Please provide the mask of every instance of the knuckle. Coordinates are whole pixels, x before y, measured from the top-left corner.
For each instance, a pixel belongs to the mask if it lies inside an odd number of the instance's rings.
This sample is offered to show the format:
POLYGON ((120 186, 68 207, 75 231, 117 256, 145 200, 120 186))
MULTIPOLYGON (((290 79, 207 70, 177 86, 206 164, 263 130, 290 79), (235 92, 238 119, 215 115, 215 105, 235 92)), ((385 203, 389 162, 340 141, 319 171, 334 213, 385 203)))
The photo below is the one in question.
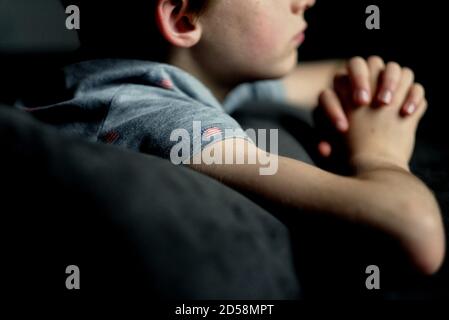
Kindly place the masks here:
POLYGON ((425 89, 423 85, 419 83, 417 83, 414 85, 414 89, 416 93, 417 91, 417 94, 421 95, 425 95, 425 89))
POLYGON ((352 57, 349 62, 352 63, 363 63, 364 61, 364 59, 360 56, 354 56, 356 57, 352 57))
POLYGON ((408 80, 413 79, 414 79, 414 73, 410 68, 406 67, 405 66, 402 70, 402 74, 403 78, 408 80))
POLYGON ((320 93, 318 99, 319 97, 319 102, 321 103, 322 102, 324 98, 324 93, 325 95, 324 91, 320 93))
POLYGON ((428 109, 428 104, 427 100, 423 102, 418 106, 417 115, 420 120, 426 113, 428 109))
POLYGON ((426 99, 423 104, 423 112, 425 113, 427 110, 429 106, 428 102, 426 99))
POLYGON ((368 57, 368 63, 373 66, 382 66, 384 65, 384 61, 383 60, 380 56, 375 55, 368 57))
POLYGON ((395 62, 389 62, 384 73, 384 83, 385 83, 387 87, 391 87, 397 85, 403 75, 402 72, 401 67, 395 62))
POLYGON ((322 95, 325 97, 330 97, 333 93, 334 91, 332 89, 328 88, 327 87, 324 91, 323 89, 322 95))
POLYGON ((357 56, 350 59, 349 64, 350 69, 355 69, 359 70, 359 68, 366 64, 365 60, 361 57, 359 56, 357 56))
POLYGON ((425 95, 425 91, 423 86, 419 84, 414 84, 410 94, 411 95, 413 99, 418 100, 422 100, 425 95))
POLYGON ((331 93, 331 89, 325 89, 320 93, 319 98, 320 103, 323 105, 327 104, 328 101, 330 97, 331 93))
POLYGON ((428 107, 427 109, 427 105, 423 105, 421 109, 418 114, 419 119, 423 118, 426 115, 428 107))
POLYGON ((401 65, 400 67, 399 63, 392 61, 390 61, 387 65, 387 70, 394 71, 400 71, 401 69, 401 65))

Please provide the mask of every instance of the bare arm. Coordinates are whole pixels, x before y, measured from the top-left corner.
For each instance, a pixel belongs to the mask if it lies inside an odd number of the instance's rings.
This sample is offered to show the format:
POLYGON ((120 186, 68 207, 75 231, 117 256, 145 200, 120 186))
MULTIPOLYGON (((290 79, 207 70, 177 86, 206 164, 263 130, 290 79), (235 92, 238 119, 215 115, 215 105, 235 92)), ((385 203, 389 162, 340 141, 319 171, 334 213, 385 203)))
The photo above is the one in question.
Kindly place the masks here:
POLYGON ((288 75, 282 80, 285 86, 288 101, 294 105, 303 108, 311 109, 317 106, 319 94, 326 88, 332 87, 333 79, 337 71, 345 66, 345 61, 341 60, 329 60, 327 61, 322 61, 301 63, 288 75))
MULTIPOLYGON (((279 160, 277 174, 266 176, 260 175, 261 164, 246 164, 192 165, 193 168, 242 191, 253 193, 290 208, 304 209, 308 212, 333 215, 359 223, 368 224, 381 229, 399 240, 417 267, 425 273, 433 273, 440 267, 444 254, 444 239, 438 207, 432 194, 419 180, 405 170, 390 164, 365 164, 354 177, 338 176, 295 160, 267 154, 279 160)), ((204 149, 203 154, 210 154, 210 148, 222 148, 222 154, 240 148, 245 151, 245 160, 251 155, 259 159, 267 153, 241 139, 229 139, 204 149)))

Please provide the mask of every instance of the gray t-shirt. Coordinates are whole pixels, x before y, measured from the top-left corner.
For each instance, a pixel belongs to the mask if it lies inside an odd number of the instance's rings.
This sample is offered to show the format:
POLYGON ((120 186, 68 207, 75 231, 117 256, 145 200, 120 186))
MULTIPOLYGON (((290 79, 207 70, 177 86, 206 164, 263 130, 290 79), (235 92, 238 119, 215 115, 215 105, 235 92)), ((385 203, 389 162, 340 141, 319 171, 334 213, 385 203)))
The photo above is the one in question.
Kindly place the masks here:
POLYGON ((180 155, 181 161, 187 160, 201 151, 207 146, 217 141, 230 138, 241 138, 251 140, 236 121, 229 115, 245 102, 251 101, 284 100, 284 89, 280 81, 262 81, 239 86, 227 96, 224 103, 220 104, 208 89, 198 80, 183 70, 167 64, 138 60, 104 59, 82 62, 64 68, 65 88, 70 97, 65 101, 47 106, 31 107, 21 107, 43 121, 53 124, 65 132, 93 140, 125 147, 140 152, 156 155, 168 159, 172 148, 176 145, 191 151, 180 155))

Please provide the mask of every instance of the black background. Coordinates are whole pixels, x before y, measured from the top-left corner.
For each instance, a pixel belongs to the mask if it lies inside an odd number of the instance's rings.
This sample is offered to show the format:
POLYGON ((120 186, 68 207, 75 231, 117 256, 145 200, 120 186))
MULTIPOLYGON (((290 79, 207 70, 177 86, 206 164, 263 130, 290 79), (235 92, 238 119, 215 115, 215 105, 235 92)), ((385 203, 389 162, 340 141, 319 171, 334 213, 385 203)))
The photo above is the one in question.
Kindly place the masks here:
MULTIPOLYGON (((435 133, 434 138, 443 140, 446 135, 438 129, 445 127, 447 79, 448 66, 447 51, 445 44, 447 30, 444 7, 444 1, 387 0, 318 0, 314 8, 305 14, 309 25, 305 42, 299 50, 299 61, 335 58, 348 58, 358 55, 365 57, 375 54, 381 56, 387 61, 396 61, 405 66, 411 67, 416 73, 417 81, 422 83, 426 89, 430 107, 428 113, 421 126, 425 128, 426 134, 435 133), (381 30, 368 30, 365 26, 366 14, 364 9, 373 4, 380 8, 381 18, 381 30)), ((65 30, 65 17, 62 6, 57 10, 50 10, 55 0, 42 0, 36 1, 26 0, 14 1, 2 0, 0 4, 1 11, 8 14, 9 21, 15 21, 15 28, 9 32, 7 22, 3 17, 0 27, 0 66, 2 72, 0 83, 3 89, 0 93, 0 101, 12 102, 16 96, 29 91, 39 92, 37 84, 43 85, 51 82, 51 71, 74 58, 74 31, 65 30)), ((105 17, 99 16, 98 23, 105 24, 105 17)), ((81 29, 84 14, 81 7, 81 29)))
POLYGON ((429 111, 422 124, 426 134, 435 133, 434 138, 445 138, 447 133, 440 132, 438 128, 444 128, 447 106, 446 102, 448 62, 448 54, 446 42, 448 28, 445 20, 444 1, 432 1, 398 0, 390 1, 340 0, 318 0, 315 7, 306 14, 309 25, 306 42, 300 50, 300 59, 310 60, 335 57, 346 58, 358 55, 365 57, 375 54, 381 56, 387 61, 398 61, 401 65, 411 67, 415 72, 417 81, 425 86, 429 103, 429 111), (381 30, 368 30, 365 26, 365 21, 368 16, 365 12, 366 7, 372 4, 376 5, 380 8, 381 18, 381 30))

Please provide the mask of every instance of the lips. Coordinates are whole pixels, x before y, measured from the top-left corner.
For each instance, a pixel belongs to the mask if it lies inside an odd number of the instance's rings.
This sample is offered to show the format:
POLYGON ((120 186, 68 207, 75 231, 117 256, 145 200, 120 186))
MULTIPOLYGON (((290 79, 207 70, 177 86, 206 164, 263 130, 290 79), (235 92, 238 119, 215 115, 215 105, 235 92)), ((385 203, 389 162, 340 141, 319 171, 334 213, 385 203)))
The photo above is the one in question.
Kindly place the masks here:
POLYGON ((293 41, 297 44, 301 44, 305 39, 305 34, 303 30, 302 32, 301 32, 294 36, 293 41))
POLYGON ((294 38, 294 41, 297 43, 302 43, 305 39, 305 33, 303 32, 298 33, 294 38))
POLYGON ((304 28, 293 37, 293 41, 298 44, 302 43, 303 41, 304 43, 305 37, 305 32, 307 28, 307 26, 304 28))

